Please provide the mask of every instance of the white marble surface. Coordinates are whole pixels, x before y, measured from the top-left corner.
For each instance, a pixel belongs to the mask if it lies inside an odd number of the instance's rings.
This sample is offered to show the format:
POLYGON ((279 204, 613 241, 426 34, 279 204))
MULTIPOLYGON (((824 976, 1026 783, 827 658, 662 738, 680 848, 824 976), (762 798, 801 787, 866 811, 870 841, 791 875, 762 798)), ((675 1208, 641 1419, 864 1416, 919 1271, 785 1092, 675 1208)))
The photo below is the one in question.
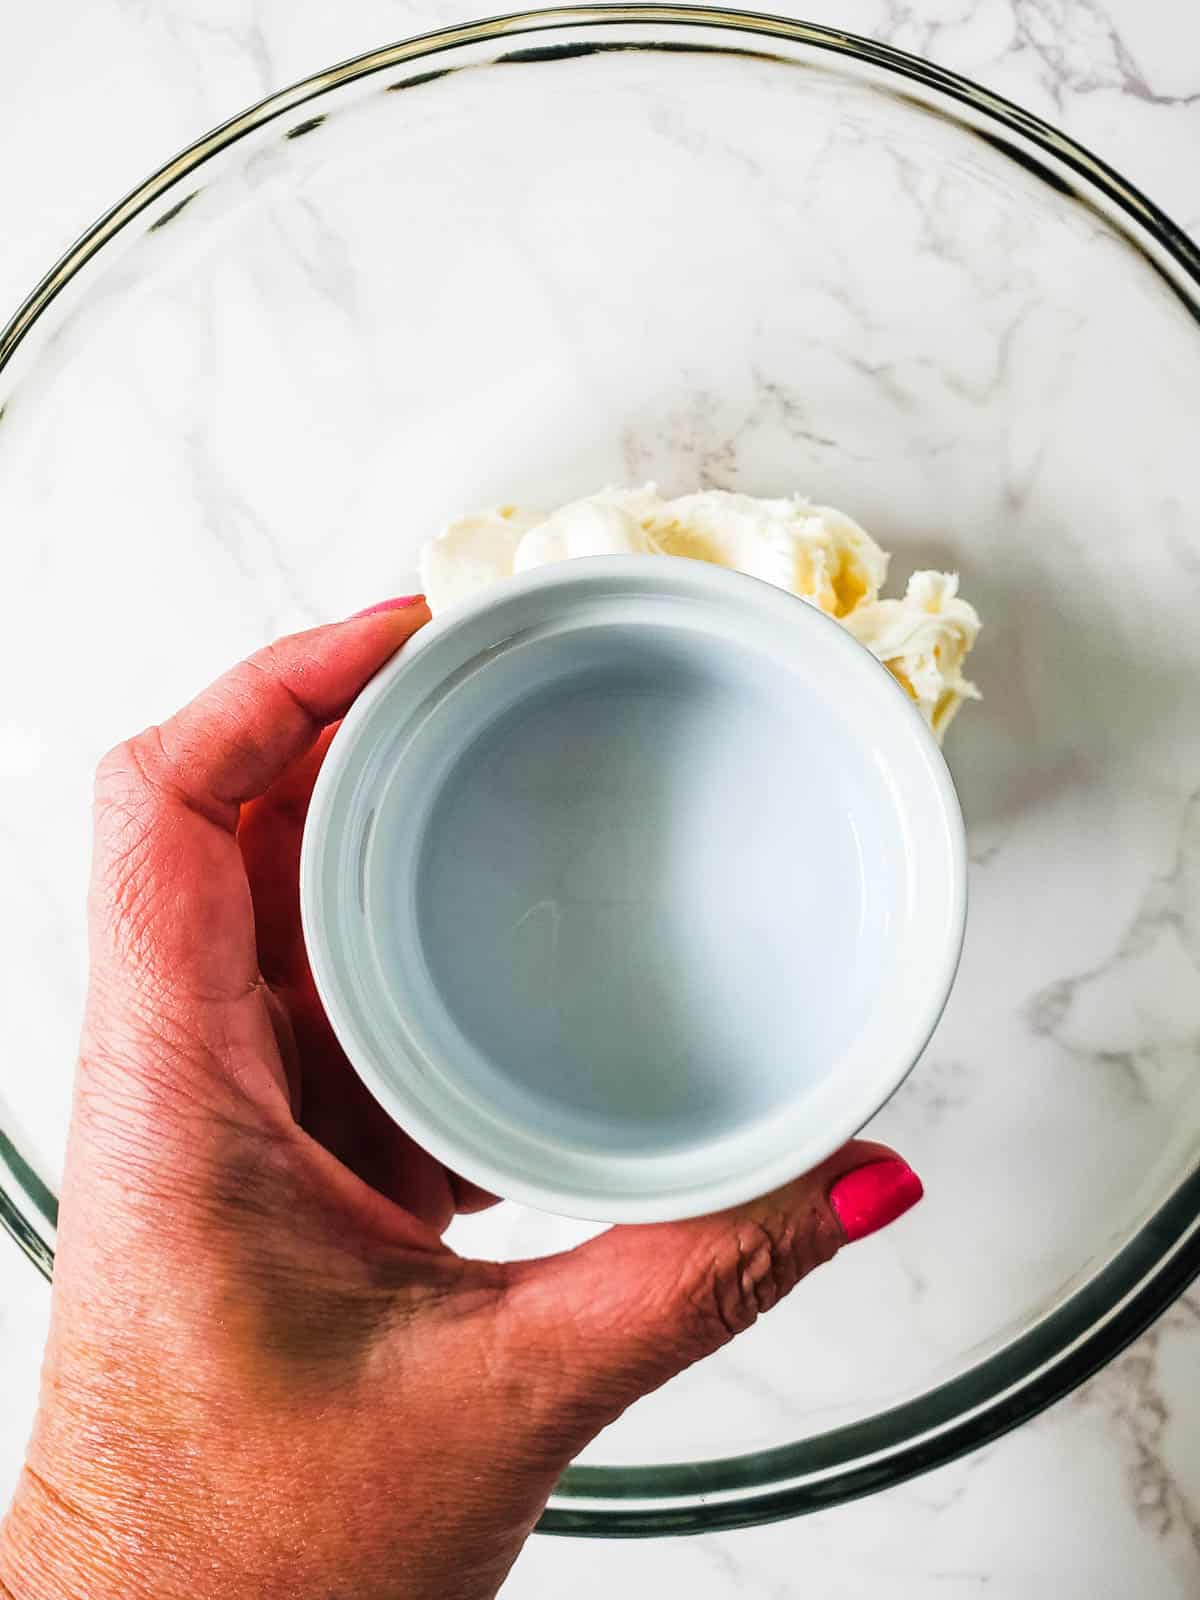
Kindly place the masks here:
MULTIPOLYGON (((896 1491, 804 1522, 697 1540, 627 1545, 534 1540, 509 1586, 511 1595, 606 1594, 618 1583, 646 1592, 684 1584, 703 1594, 858 1596, 876 1582, 898 1596, 1027 1596, 1187 1595, 1200 1590, 1200 1416, 1192 1381, 1200 1346, 1200 1298, 1186 1300, 1101 1377, 1037 1422, 967 1460, 896 1491)), ((177 0, 155 5, 75 1, 7 15, 0 25, 6 56, 24 63, 0 110, 0 190, 9 224, 0 265, 0 303, 11 304, 78 229, 161 158, 234 109, 306 72, 384 40, 464 16, 461 4, 395 5, 369 0, 347 13, 309 3, 177 0)), ((1200 78, 1196 16, 1167 4, 1056 5, 1025 2, 874 4, 808 8, 809 16, 888 40, 964 71, 1064 125, 1142 185, 1185 225, 1200 229, 1200 178, 1193 158, 1200 132, 1200 78)), ((15 1251, 0 1252, 3 1316, 0 1332, 0 1483, 11 1481, 30 1411, 47 1295, 15 1251)), ((1044 1030, 1062 1051, 1094 1055, 1105 1042, 1109 1020, 1090 1003, 1086 961, 1068 991, 1045 992, 1044 1030)), ((1170 921, 1168 862, 1162 886, 1141 903, 1149 928, 1170 921)), ((1135 989, 1145 940, 1125 952, 1135 989)), ((1131 886, 1130 928, 1139 929, 1142 886, 1131 886)))

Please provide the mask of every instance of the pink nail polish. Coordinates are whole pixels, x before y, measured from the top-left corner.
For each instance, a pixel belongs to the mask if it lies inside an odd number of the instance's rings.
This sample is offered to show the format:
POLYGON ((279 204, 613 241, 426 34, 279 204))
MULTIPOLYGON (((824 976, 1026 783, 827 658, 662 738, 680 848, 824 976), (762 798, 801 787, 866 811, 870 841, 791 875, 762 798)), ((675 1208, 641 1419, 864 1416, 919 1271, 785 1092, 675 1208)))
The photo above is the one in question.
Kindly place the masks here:
POLYGON ((922 1198, 924 1191, 920 1177, 900 1159, 885 1159, 870 1163, 845 1174, 834 1183, 829 1194, 829 1200, 848 1242, 856 1241, 885 1227, 911 1208, 922 1198))
POLYGON ((425 597, 421 594, 417 594, 384 600, 354 613, 346 620, 353 620, 385 612, 407 608, 423 601, 425 597))

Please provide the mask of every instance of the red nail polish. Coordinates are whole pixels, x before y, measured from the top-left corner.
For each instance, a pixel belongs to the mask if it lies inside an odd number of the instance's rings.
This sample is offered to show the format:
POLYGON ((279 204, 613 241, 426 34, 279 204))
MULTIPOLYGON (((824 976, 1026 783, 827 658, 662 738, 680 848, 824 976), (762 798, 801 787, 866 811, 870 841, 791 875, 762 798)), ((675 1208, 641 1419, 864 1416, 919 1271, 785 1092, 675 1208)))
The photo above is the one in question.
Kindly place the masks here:
POLYGON ((421 594, 411 595, 384 600, 354 613, 348 620, 353 620, 385 612, 407 608, 423 601, 425 597, 421 594))
POLYGON ((922 1198, 924 1191, 920 1178, 903 1160, 885 1159, 870 1163, 845 1174, 834 1183, 829 1194, 829 1200, 848 1242, 856 1241, 885 1227, 911 1208, 922 1198))

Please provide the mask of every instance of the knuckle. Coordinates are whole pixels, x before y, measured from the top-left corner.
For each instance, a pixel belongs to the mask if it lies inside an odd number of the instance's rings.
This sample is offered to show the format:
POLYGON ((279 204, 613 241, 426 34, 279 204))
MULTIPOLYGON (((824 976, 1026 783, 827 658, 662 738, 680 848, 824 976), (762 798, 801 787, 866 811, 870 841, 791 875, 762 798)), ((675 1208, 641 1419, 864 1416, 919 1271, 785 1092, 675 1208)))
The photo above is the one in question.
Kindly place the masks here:
POLYGON ((276 697, 281 710, 289 710, 317 726, 321 723, 303 690, 311 663, 303 653, 297 650, 297 637, 284 635, 262 647, 244 661, 238 670, 238 681, 247 691, 258 695, 262 694, 265 680, 268 691, 276 697))
POLYGON ((275 681, 282 677, 284 647, 286 636, 280 636, 262 646, 250 655, 243 664, 246 675, 251 678, 261 675, 275 681))
POLYGON ((284 639, 277 639, 260 647, 233 669, 231 680, 239 697, 261 696, 264 692, 276 695, 281 699, 287 697, 288 663, 284 639))
POLYGON ((142 942, 149 937, 158 890, 155 868, 157 838, 166 824, 169 800, 157 772, 163 759, 156 729, 116 745, 98 764, 95 785, 95 842, 91 906, 100 923, 112 930, 123 930, 121 944, 126 956, 140 956, 142 942))
POLYGON ((148 800, 157 794, 161 787, 159 775, 163 759, 161 732, 156 726, 122 741, 106 752, 97 765, 94 782, 94 793, 98 809, 102 811, 113 805, 126 807, 136 800, 148 800))
POLYGON ((102 759, 97 769, 95 783, 95 815, 99 864, 104 865, 124 859, 145 840, 159 812, 160 791, 152 776, 151 759, 145 748, 145 734, 119 744, 102 759))
POLYGON ((141 776, 133 750, 134 739, 127 739, 110 748, 101 758, 96 768, 94 783, 95 795, 98 802, 103 803, 116 794, 123 794, 138 782, 141 776))
POLYGON ((833 1254, 837 1246, 831 1230, 821 1228, 816 1208, 811 1213, 798 1215, 787 1210, 772 1211, 753 1218, 738 1218, 713 1241, 701 1270, 692 1302, 706 1334, 723 1342, 750 1328, 762 1314, 773 1308, 809 1271, 833 1254))

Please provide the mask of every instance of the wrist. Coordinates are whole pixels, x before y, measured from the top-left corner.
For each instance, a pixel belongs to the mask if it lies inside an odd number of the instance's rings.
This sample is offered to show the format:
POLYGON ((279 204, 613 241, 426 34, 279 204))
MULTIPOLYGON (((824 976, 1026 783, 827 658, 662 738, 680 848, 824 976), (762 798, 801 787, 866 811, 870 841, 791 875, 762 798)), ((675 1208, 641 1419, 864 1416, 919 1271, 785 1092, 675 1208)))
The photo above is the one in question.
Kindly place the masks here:
POLYGON ((74 1600, 88 1593, 89 1575, 80 1569, 70 1554, 76 1542, 63 1537, 62 1514, 48 1515, 37 1506, 42 1494, 25 1467, 21 1473, 13 1503, 0 1523, 0 1600, 34 1600, 38 1595, 50 1600, 74 1600))
POLYGON ((11 1507, 0 1522, 0 1600, 128 1600, 175 1600, 176 1590, 169 1562, 157 1561, 133 1526, 124 1524, 117 1512, 95 1521, 71 1505, 27 1464, 22 1471, 11 1507))

